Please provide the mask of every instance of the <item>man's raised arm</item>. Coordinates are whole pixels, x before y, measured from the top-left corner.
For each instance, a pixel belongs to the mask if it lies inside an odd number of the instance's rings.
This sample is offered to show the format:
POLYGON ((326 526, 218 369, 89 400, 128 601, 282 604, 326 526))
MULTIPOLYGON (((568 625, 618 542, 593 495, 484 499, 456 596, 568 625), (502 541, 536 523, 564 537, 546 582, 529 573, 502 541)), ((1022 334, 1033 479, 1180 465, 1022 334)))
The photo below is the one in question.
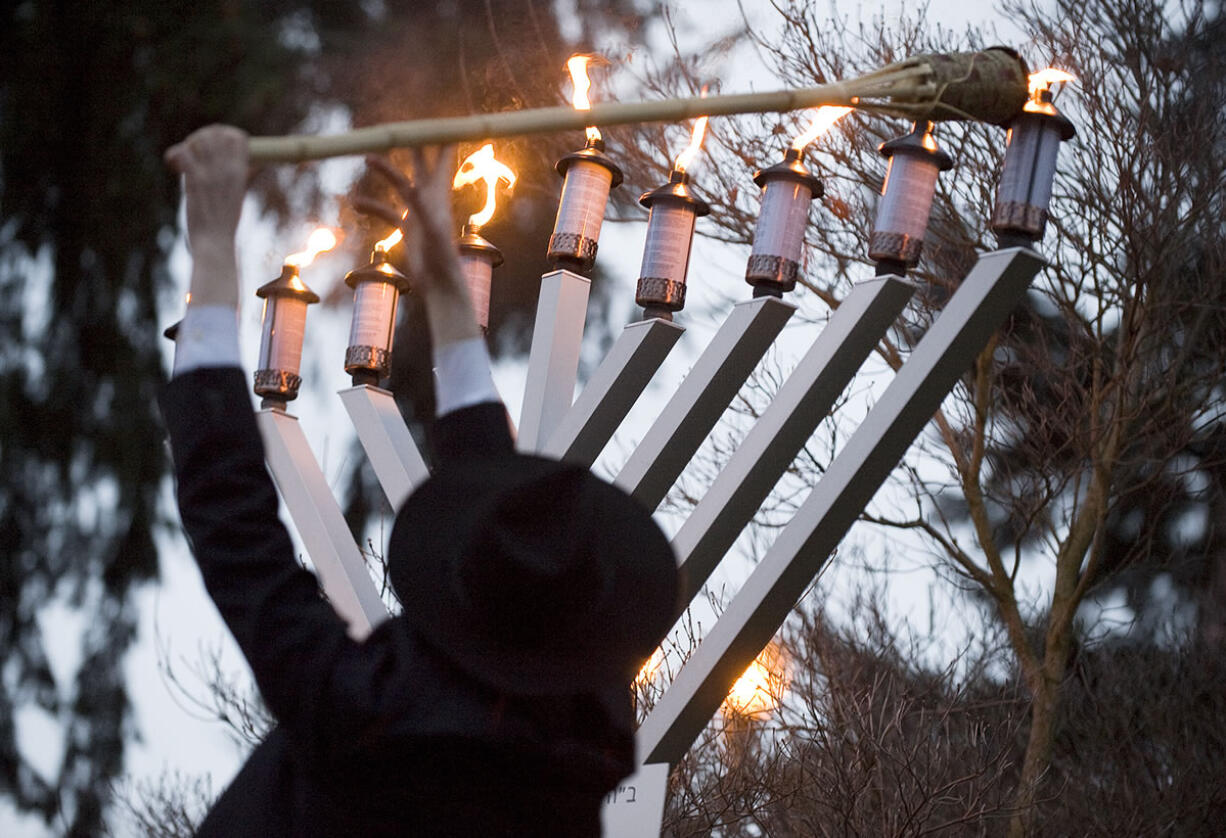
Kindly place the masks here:
POLYGON ((188 311, 177 334, 174 367, 175 376, 202 367, 236 367, 240 365, 237 334, 238 280, 235 235, 244 199, 249 170, 246 133, 230 126, 214 125, 198 131, 166 152, 165 159, 169 167, 184 177, 189 248, 192 258, 188 311))
MULTIPOLYGON (((264 451, 251 407, 250 388, 240 368, 237 340, 238 281, 235 236, 248 178, 247 137, 236 129, 218 126, 200 130, 166 153, 167 163, 184 177, 189 241, 192 255, 191 300, 177 339, 174 373, 161 401, 174 457, 181 517, 210 596, 248 659, 267 704, 277 718, 295 726, 311 727, 338 700, 333 677, 343 660, 350 669, 350 681, 361 681, 358 672, 373 650, 353 644, 335 611, 320 597, 317 580, 295 562, 292 543, 278 516, 276 493, 264 465, 264 451)), ((455 255, 454 236, 439 217, 450 212, 447 192, 440 207, 421 214, 434 222, 429 230, 412 229, 407 258, 424 266, 415 272, 446 364, 448 347, 460 354, 457 371, 444 380, 468 378, 471 384, 459 390, 454 416, 486 415, 503 410, 490 381, 488 363, 455 255)), ((469 439, 456 447, 472 450, 471 440, 485 435, 508 447, 505 420, 498 437, 496 421, 456 422, 479 430, 462 429, 469 439)), ((425 184, 443 180, 447 174, 436 171, 440 156, 418 168, 425 184)), ((363 708, 351 706, 345 719, 360 725, 363 708)))

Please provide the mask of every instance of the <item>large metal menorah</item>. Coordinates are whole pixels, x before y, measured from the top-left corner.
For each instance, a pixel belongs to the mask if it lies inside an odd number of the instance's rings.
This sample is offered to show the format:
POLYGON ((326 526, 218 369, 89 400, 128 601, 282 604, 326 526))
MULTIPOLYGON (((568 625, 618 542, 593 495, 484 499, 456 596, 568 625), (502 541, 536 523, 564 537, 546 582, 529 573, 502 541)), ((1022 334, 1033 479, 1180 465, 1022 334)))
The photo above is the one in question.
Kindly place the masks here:
MULTIPOLYGON (((765 646, 855 520, 989 338, 1023 296, 1044 261, 1031 249, 1016 247, 984 254, 879 398, 640 727, 636 739, 641 768, 605 804, 606 835, 641 836, 660 831, 668 768, 690 748, 738 678, 765 646)), ((915 286, 897 275, 861 280, 837 309, 672 540, 686 582, 686 601, 697 593, 911 297, 915 286)), ((543 275, 518 428, 518 448, 591 466, 685 330, 672 322, 652 318, 627 326, 577 398, 573 400, 590 281, 566 270, 543 275)), ((767 295, 736 305, 616 476, 616 483, 651 508, 656 508, 793 313, 793 305, 767 295)), ((329 599, 358 637, 389 615, 296 418, 279 408, 258 413, 271 472, 329 599)), ((339 393, 389 504, 395 509, 429 473, 389 392, 366 384, 339 393)))
MULTIPOLYGON (((991 224, 1002 249, 981 256, 892 380, 636 732, 639 770, 610 795, 604 806, 605 832, 613 836, 648 836, 660 832, 669 767, 684 755, 719 708, 733 684, 770 640, 846 533, 990 337, 1021 299, 1044 261, 1029 247, 1043 237, 1059 145, 1073 135, 1073 125, 1053 105, 1050 86, 1068 75, 1046 70, 1028 77, 1015 53, 997 50, 923 58, 864 78, 897 98, 900 72, 948 105, 955 98, 954 116, 1009 124, 1009 139, 991 224)), ((868 251, 880 274, 853 286, 672 539, 689 603, 700 591, 789 466, 909 302, 915 287, 902 276, 919 258, 937 174, 953 164, 932 138, 932 123, 920 120, 910 133, 880 146, 890 163, 868 251)), ((636 300, 645 307, 645 319, 627 326, 576 399, 574 395, 590 282, 576 273, 559 269, 543 276, 518 425, 517 448, 591 467, 685 330, 669 318, 684 305, 686 268, 694 220, 710 208, 690 192, 682 153, 667 183, 639 199, 651 212, 636 300)), ((755 299, 736 304, 616 476, 615 483, 653 510, 659 505, 796 309, 781 298, 797 281, 809 201, 821 196, 821 185, 801 162, 808 133, 795 141, 781 162, 754 175, 764 197, 745 278, 755 289, 755 299)), ((258 414, 271 471, 329 598, 359 637, 388 614, 295 417, 275 407, 258 414)), ((391 397, 386 390, 363 384, 339 393, 391 507, 397 508, 429 472, 391 397)), ((597 134, 585 149, 559 162, 566 181, 549 253, 557 264, 589 269, 609 188, 621 180, 621 170, 604 156, 597 134), (572 202, 567 189, 586 184, 572 202)), ((455 138, 471 127, 461 120, 376 127, 333 138, 265 138, 258 150, 267 159, 300 159, 389 144, 455 138)), ((573 116, 564 113, 512 114, 477 121, 489 135, 578 124, 660 118, 655 105, 573 116)), ((288 295, 302 311, 314 295, 287 275, 260 290, 288 295)), ((719 104, 723 113, 747 109, 742 96, 719 104)), ((275 371, 276 386, 298 375, 275 371)))

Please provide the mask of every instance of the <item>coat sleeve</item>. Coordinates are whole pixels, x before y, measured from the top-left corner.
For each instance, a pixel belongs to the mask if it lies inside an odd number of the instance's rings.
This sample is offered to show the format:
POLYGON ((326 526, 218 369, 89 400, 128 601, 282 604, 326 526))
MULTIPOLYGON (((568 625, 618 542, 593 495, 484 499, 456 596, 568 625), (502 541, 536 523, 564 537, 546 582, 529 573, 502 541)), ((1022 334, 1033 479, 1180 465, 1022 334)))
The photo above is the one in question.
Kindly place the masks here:
POLYGON ((467 459, 513 454, 514 445, 506 409, 502 402, 483 402, 451 412, 439 418, 432 426, 431 443, 438 468, 467 459))
POLYGON ((161 404, 171 443, 181 520, 207 590, 250 665, 267 706, 278 720, 291 727, 314 724, 325 711, 329 677, 342 659, 358 654, 359 645, 348 637, 344 622, 321 596, 316 578, 297 563, 288 533, 278 517, 278 497, 264 464, 264 450, 241 370, 234 368, 203 368, 173 378, 163 391, 161 404))
MULTIPOLYGON (((278 496, 264 464, 264 449, 242 372, 237 368, 203 368, 171 379, 160 400, 171 443, 182 523, 208 591, 250 665, 265 702, 275 717, 290 730, 305 731, 310 740, 323 746, 361 736, 361 730, 380 725, 389 712, 411 712, 416 661, 405 660, 389 621, 360 643, 349 638, 344 622, 321 596, 316 577, 297 563, 290 538, 278 515, 278 496)), ((440 463, 513 448, 503 404, 485 403, 455 411, 437 422, 433 430, 440 463)))

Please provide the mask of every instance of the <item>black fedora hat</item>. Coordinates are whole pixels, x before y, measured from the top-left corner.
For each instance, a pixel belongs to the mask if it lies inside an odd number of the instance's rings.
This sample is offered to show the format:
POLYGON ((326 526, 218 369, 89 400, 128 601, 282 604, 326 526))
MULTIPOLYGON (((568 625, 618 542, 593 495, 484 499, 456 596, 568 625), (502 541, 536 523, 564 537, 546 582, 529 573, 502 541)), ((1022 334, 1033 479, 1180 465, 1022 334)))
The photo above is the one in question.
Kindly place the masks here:
POLYGON ((415 491, 400 509, 388 544, 389 577, 402 604, 404 617, 434 648, 480 682, 523 695, 557 695, 628 684, 675 619, 678 593, 676 559, 666 538, 642 504, 580 467, 528 455, 507 454, 495 457, 464 460, 444 467, 415 491))

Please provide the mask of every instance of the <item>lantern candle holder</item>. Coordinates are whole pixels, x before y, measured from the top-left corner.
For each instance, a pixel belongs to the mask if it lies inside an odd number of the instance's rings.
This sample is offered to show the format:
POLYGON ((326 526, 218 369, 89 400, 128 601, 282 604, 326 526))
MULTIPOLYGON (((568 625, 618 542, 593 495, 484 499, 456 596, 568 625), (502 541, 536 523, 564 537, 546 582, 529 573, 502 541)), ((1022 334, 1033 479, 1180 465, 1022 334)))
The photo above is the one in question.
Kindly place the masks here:
POLYGON ((636 291, 636 302, 644 307, 644 319, 657 318, 672 320, 673 313, 684 308, 688 265, 696 218, 710 214, 709 205, 695 196, 689 185, 690 179, 687 173, 674 168, 668 183, 641 196, 639 203, 650 210, 643 258, 636 291))
POLYGON ((368 264, 348 273, 343 281, 355 291, 349 341, 344 357, 344 369, 351 377, 354 386, 375 385, 390 373, 391 357, 399 297, 410 290, 408 280, 389 260, 386 250, 376 246, 368 264))
POLYGON ((587 273, 593 267, 597 253, 599 236, 610 191, 623 183, 623 172, 604 152, 604 142, 598 138, 589 138, 584 148, 560 158, 555 167, 564 179, 554 229, 548 243, 547 256, 558 268, 587 273))
POLYGON ((488 332, 490 301, 493 269, 504 263, 503 256, 498 248, 479 234, 477 225, 467 224, 462 229, 462 233, 458 243, 461 269, 466 281, 473 307, 475 319, 483 334, 488 332))
POLYGON ((873 231, 870 236, 869 255, 876 263, 876 273, 903 275, 919 261, 928 224, 938 173, 952 168, 953 160, 939 148, 933 134, 933 122, 915 122, 910 133, 882 144, 878 151, 889 160, 873 231))
POLYGON ((262 316, 261 337, 258 366, 254 374, 254 392, 263 398, 262 406, 283 408, 287 402, 296 398, 301 381, 299 373, 308 305, 319 302, 320 298, 301 281, 298 267, 288 264, 283 266, 280 276, 257 289, 256 295, 265 300, 262 316))
POLYGON ((1041 240, 1045 230, 1060 144, 1076 135, 1074 126, 1053 104, 1050 82, 1072 80, 1072 76, 1060 71, 1045 70, 1031 76, 1032 94, 1022 113, 1008 125, 1007 145, 991 223, 1000 247, 1031 246, 1041 240))
POLYGON ((746 282, 753 286, 754 297, 767 296, 782 297, 783 293, 793 290, 800 273, 800 262, 810 202, 824 195, 823 185, 803 164, 803 150, 794 147, 788 149, 782 162, 755 173, 753 179, 762 189, 762 201, 745 276, 746 282))

